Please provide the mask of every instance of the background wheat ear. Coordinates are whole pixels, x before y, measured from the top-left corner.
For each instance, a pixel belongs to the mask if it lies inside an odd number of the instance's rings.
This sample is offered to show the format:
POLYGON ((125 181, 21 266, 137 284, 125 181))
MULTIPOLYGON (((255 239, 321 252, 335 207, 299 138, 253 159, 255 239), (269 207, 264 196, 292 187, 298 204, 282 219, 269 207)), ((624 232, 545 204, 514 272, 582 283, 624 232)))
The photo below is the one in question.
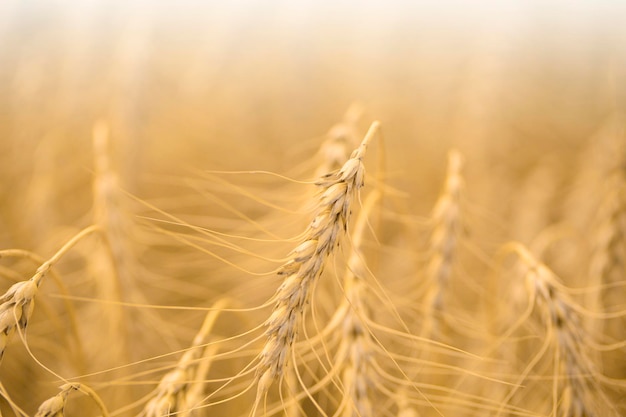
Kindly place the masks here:
POLYGON ((180 416, 189 416, 193 411, 193 407, 198 406, 203 396, 204 377, 213 355, 217 352, 218 345, 205 346, 218 316, 227 305, 229 300, 222 299, 214 303, 207 315, 201 327, 195 336, 191 346, 182 356, 173 369, 165 374, 161 379, 154 394, 139 415, 143 417, 180 416), (208 355, 204 359, 201 355, 208 355))
POLYGON ((70 386, 62 388, 60 392, 56 395, 43 402, 40 406, 35 416, 38 417, 63 417, 64 415, 65 404, 67 400, 68 394, 76 388, 70 385, 70 386))
POLYGON ((376 372, 373 365, 374 358, 376 351, 376 345, 366 323, 372 309, 371 300, 367 293, 368 289, 366 278, 368 272, 362 248, 363 235, 376 205, 381 198, 381 191, 373 190, 367 196, 356 220, 350 238, 351 248, 343 278, 342 288, 345 293, 345 297, 330 321, 329 327, 336 323, 342 333, 342 337, 337 350, 334 364, 341 376, 341 384, 343 392, 343 397, 337 412, 346 417, 358 415, 364 417, 376 415, 377 409, 375 387, 376 372))
POLYGON ((35 306, 34 302, 43 279, 49 274, 51 268, 77 243, 86 236, 99 231, 98 227, 90 226, 73 237, 58 250, 53 256, 38 267, 36 272, 30 279, 13 284, 0 298, 0 359, 2 359, 9 338, 17 331, 23 337, 35 306))
MULTIPOLYGON (((550 352, 554 359, 549 360, 553 365, 552 375, 556 378, 552 381, 554 391, 558 394, 552 398, 552 411, 563 417, 580 417, 590 415, 618 416, 618 413, 605 391, 604 380, 591 354, 593 344, 590 335, 584 330, 578 307, 566 292, 566 288, 561 284, 556 276, 546 265, 539 261, 521 244, 512 245, 523 266, 525 287, 528 295, 529 311, 534 311, 535 315, 528 318, 537 320, 545 332, 545 347, 552 346, 552 352, 542 349, 543 353, 550 352)), ((535 354, 521 376, 526 378, 543 354, 535 354)))
MULTIPOLYGON (((621 142, 615 151, 618 156, 602 187, 601 200, 595 217, 592 246, 592 253, 589 265, 589 282, 596 286, 599 290, 591 292, 587 298, 589 307, 592 311, 604 312, 609 314, 619 312, 623 307, 623 301, 626 295, 624 288, 626 284, 626 159, 626 144, 621 142)), ((601 320, 588 320, 586 324, 592 334, 603 338, 609 343, 623 341, 626 337, 625 329, 626 323, 624 316, 613 318, 605 318, 601 320)), ((611 375, 622 375, 626 369, 623 351, 615 350, 604 352, 603 357, 604 369, 611 375)))
POLYGON ((109 414, 104 404, 96 392, 84 384, 76 383, 69 383, 62 386, 60 392, 42 403, 34 417, 64 417, 64 412, 68 396, 75 391, 81 392, 90 397, 97 405, 103 417, 108 417, 109 414))
POLYGON ((426 310, 422 333, 426 337, 441 339, 445 334, 445 320, 446 308, 444 300, 451 278, 457 253, 458 240, 461 236, 463 225, 463 214, 461 204, 464 182, 462 174, 464 158, 458 150, 454 149, 449 152, 446 178, 443 190, 435 205, 431 218, 433 229, 429 241, 430 258, 426 270, 426 279, 430 282, 425 299, 426 310))

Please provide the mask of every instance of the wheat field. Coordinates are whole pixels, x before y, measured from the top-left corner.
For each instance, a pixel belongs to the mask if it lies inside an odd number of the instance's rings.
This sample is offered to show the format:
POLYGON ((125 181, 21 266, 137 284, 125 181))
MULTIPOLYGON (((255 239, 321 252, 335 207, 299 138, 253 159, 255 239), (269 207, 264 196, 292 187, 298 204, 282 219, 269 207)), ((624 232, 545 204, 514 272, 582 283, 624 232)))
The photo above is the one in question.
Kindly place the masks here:
POLYGON ((322 416, 329 417, 614 417, 626 415, 626 128, 626 5, 619 2, 489 2, 259 1, 207 2, 6 0, 0 3, 0 381, 0 415, 20 417, 202 417, 322 416))

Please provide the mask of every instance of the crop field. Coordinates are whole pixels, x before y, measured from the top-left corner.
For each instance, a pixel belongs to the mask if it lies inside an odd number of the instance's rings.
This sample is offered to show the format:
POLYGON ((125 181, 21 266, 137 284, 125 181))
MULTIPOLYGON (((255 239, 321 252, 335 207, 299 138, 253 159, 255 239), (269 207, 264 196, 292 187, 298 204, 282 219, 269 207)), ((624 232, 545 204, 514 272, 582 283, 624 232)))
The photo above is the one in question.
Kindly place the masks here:
POLYGON ((333 1, 135 1, 2 0, 0 8, 0 417, 617 417, 626 415, 626 28, 626 2, 591 2, 333 1))

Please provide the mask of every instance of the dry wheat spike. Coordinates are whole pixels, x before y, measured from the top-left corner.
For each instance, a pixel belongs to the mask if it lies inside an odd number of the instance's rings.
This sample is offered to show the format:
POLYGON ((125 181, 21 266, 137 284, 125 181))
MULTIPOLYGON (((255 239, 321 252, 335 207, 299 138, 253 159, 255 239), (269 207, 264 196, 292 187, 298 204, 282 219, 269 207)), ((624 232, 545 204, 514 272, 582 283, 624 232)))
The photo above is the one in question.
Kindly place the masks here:
POLYGON ((289 351, 295 339, 300 317, 305 306, 309 302, 310 293, 315 281, 321 274, 326 260, 334 251, 347 231, 353 202, 364 183, 365 169, 362 161, 369 143, 379 128, 379 123, 374 121, 360 145, 352 154, 350 159, 338 171, 323 176, 316 184, 322 188, 319 204, 315 217, 308 227, 301 242, 290 254, 290 260, 280 268, 279 275, 286 277, 274 296, 275 302, 274 310, 266 323, 266 332, 267 340, 261 354, 257 372, 258 378, 257 398, 254 410, 274 379, 282 377, 289 355, 289 351))

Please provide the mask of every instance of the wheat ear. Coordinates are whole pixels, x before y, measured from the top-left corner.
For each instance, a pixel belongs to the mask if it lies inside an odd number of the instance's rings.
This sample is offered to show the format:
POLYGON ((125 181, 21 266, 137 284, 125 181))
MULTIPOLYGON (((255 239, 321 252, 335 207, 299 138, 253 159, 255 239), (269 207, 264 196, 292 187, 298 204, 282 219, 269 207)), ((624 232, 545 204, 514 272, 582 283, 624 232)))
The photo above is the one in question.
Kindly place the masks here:
MULTIPOLYGON (((346 112, 342 120, 331 127, 326 134, 318 152, 321 162, 317 167, 314 176, 318 177, 341 168, 349 158, 352 151, 358 143, 359 138, 355 125, 362 112, 361 106, 357 103, 353 103, 346 112)), ((293 366, 285 370, 284 378, 288 386, 293 388, 286 393, 291 397, 285 404, 285 408, 284 412, 286 417, 296 417, 301 415, 301 406, 297 397, 295 387, 299 385, 297 371, 293 366)))
POLYGON ((557 371, 562 377, 562 383, 556 382, 560 400, 556 405, 558 417, 590 417, 603 415, 609 416, 613 410, 609 400, 600 389, 597 379, 598 373, 592 360, 588 355, 587 335, 581 325, 581 320, 574 303, 567 294, 563 292, 555 275, 546 265, 540 262, 522 245, 516 245, 515 249, 526 268, 525 283, 532 305, 539 312, 541 319, 541 324, 549 330, 548 336, 553 338, 557 351, 557 371))
MULTIPOLYGON (((198 374, 206 372, 200 365, 202 361, 203 346, 219 315, 227 303, 227 299, 221 299, 212 306, 211 310, 206 316, 202 326, 194 338, 190 349, 185 352, 174 369, 163 376, 153 396, 148 402, 139 416, 144 417, 155 417, 186 416, 190 411, 190 407, 194 406, 202 390, 198 388, 202 382, 203 376, 198 374)), ((215 351, 215 344, 208 347, 215 351)))
POLYGON ((288 360, 290 349, 295 339, 301 315, 310 297, 310 293, 316 280, 321 274, 326 260, 337 247, 347 230, 353 202, 364 183, 365 169, 362 160, 365 154, 368 144, 379 128, 379 122, 374 122, 359 146, 339 171, 323 176, 316 184, 322 188, 319 204, 315 217, 306 230, 302 241, 290 254, 291 259, 280 268, 279 275, 286 277, 274 296, 275 302, 274 310, 265 324, 267 340, 261 354, 257 372, 258 388, 255 409, 261 398, 267 391, 273 380, 283 376, 285 366, 288 360))
POLYGON ((98 230, 98 226, 90 226, 80 232, 71 239, 56 253, 48 260, 38 267, 35 274, 28 280, 19 282, 12 285, 0 298, 0 361, 4 354, 6 346, 10 338, 18 327, 21 332, 25 330, 27 326, 34 309, 34 301, 43 278, 47 275, 52 266, 80 240, 86 236, 98 230))
POLYGON ((462 176, 463 158, 460 152, 456 150, 450 150, 448 157, 447 174, 443 191, 434 208, 432 218, 434 229, 430 238, 430 248, 431 256, 427 268, 427 275, 430 282, 429 289, 425 299, 427 309, 423 331, 424 336, 429 337, 440 336, 440 322, 443 309, 443 298, 449 282, 456 253, 456 248, 462 225, 461 224, 462 216, 460 204, 464 181, 462 176))
POLYGON ((77 383, 69 383, 71 384, 66 384, 61 387, 61 391, 56 395, 43 402, 40 406, 35 416, 36 417, 64 417, 64 410, 69 394, 74 391, 80 391, 92 398, 99 408, 103 417, 108 417, 109 415, 107 410, 104 404, 97 394, 90 388, 83 384, 77 383))
POLYGON ((101 121, 96 124, 93 129, 93 144, 95 175, 93 184, 94 223, 100 225, 110 254, 114 278, 102 283, 105 292, 104 296, 108 298, 121 299, 121 293, 137 292, 132 285, 133 281, 128 270, 132 272, 133 266, 129 259, 130 250, 125 235, 130 227, 122 209, 121 198, 120 179, 118 173, 113 169, 110 152, 109 130, 108 125, 101 121))
POLYGON ((316 169, 316 176, 320 176, 340 168, 345 162, 353 148, 357 145, 359 136, 355 127, 355 124, 358 120, 362 112, 362 108, 359 104, 355 103, 349 107, 344 116, 342 121, 332 126, 325 136, 325 139, 320 148, 319 152, 322 158, 322 164, 316 169))
POLYGON ((345 407, 341 417, 369 417, 374 415, 370 391, 371 387, 375 384, 373 378, 372 361, 374 341, 363 319, 369 315, 366 297, 367 286, 365 280, 366 269, 360 248, 364 230, 367 224, 367 219, 374 205, 380 199, 380 193, 376 190, 369 194, 357 219, 351 239, 352 249, 348 262, 348 269, 345 274, 343 283, 345 294, 344 302, 339 308, 343 334, 336 359, 336 366, 343 368, 342 381, 344 391, 348 393, 351 407, 345 407))
MULTIPOLYGON (((128 288, 132 282, 128 274, 129 264, 127 260, 129 251, 122 233, 126 227, 123 216, 119 208, 119 177, 112 167, 109 142, 109 126, 100 120, 93 128, 92 139, 95 172, 92 185, 93 205, 93 221, 101 227, 104 246, 90 257, 89 267, 97 278, 96 283, 99 295, 103 299, 119 301, 123 301, 123 287, 128 288)), ((126 317, 126 312, 122 304, 112 303, 103 307, 100 313, 104 316, 108 327, 105 331, 106 337, 113 338, 118 341, 110 348, 108 358, 119 358, 124 361, 130 361, 129 344, 126 328, 127 324, 133 322, 126 317)), ((129 390, 125 390, 125 394, 129 395, 129 390)))
POLYGON ((381 196, 379 190, 374 190, 365 200, 356 222, 350 238, 352 249, 348 259, 347 268, 343 276, 343 289, 345 296, 333 315, 329 320, 325 331, 340 331, 342 336, 334 361, 334 367, 340 372, 344 398, 335 414, 343 417, 354 416, 365 417, 374 415, 370 393, 370 389, 375 383, 372 364, 375 343, 365 322, 370 314, 370 310, 367 304, 367 285, 365 279, 367 268, 364 262, 364 256, 360 249, 365 229, 374 206, 381 196))
MULTIPOLYGON (((590 267, 590 281, 603 289, 593 294, 595 298, 590 302, 592 310, 610 312, 623 303, 625 292, 619 285, 626 280, 626 164, 618 170, 608 182, 609 186, 603 203, 599 210, 597 231, 590 267)), ((605 322, 598 323, 594 322, 594 328, 600 334, 611 337, 615 340, 624 340, 624 320, 620 318, 605 322)))

